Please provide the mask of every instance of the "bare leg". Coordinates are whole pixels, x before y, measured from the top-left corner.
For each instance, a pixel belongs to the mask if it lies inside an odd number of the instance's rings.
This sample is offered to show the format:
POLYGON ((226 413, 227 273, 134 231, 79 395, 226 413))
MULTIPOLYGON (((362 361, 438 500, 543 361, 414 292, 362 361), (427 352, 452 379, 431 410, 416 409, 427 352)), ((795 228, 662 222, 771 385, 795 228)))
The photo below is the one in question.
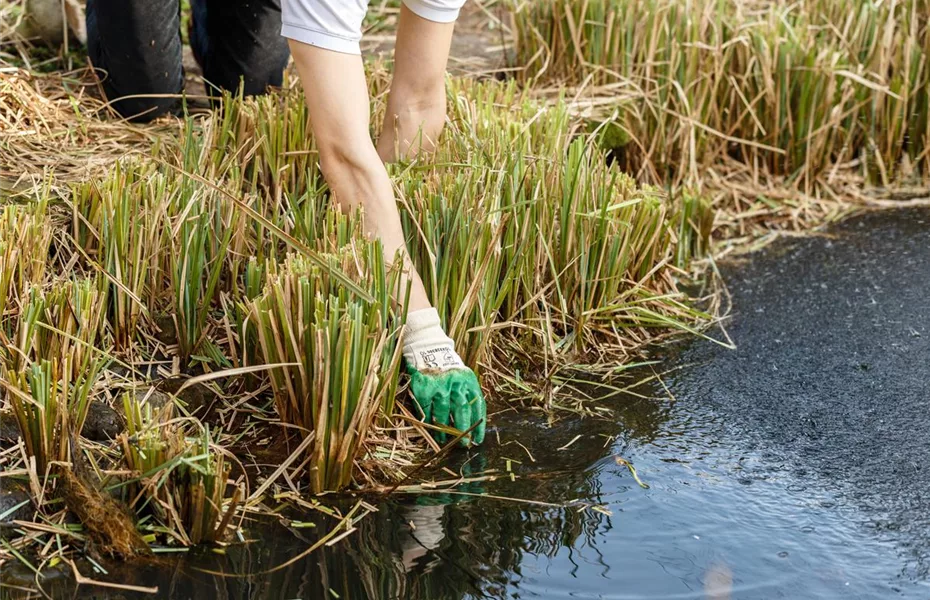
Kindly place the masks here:
MULTIPOLYGON (((369 135, 370 105, 361 56, 332 51, 289 40, 290 49, 303 83, 313 131, 319 150, 322 170, 336 199, 344 209, 352 210, 359 205, 363 206, 365 228, 368 234, 381 240, 388 259, 400 250, 407 256, 404 236, 390 179, 369 135)), ((410 310, 416 310, 430 307, 423 284, 407 258, 412 287, 410 310)))
POLYGON ((454 23, 437 23, 421 18, 402 5, 396 41, 394 72, 381 134, 377 146, 378 153, 386 163, 414 155, 421 150, 429 152, 433 149, 444 124, 446 113, 445 75, 454 27, 454 23))

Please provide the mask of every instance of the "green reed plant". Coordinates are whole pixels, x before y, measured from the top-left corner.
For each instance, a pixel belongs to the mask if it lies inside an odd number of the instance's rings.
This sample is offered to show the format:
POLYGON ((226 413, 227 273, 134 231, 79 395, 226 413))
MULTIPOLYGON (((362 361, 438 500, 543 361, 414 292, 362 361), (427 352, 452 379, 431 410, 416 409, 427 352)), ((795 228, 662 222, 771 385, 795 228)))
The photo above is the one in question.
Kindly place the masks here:
POLYGON ((53 462, 64 463, 69 462, 71 436, 79 436, 85 421, 94 386, 104 365, 100 360, 91 361, 87 368, 76 377, 72 378, 72 360, 69 355, 60 359, 44 360, 31 364, 21 370, 9 370, 0 381, 5 389, 28 456, 35 459, 35 469, 40 476, 45 475, 53 462))
POLYGON ((155 524, 144 518, 142 527, 156 533, 163 532, 186 546, 221 541, 240 501, 241 491, 238 485, 228 494, 231 467, 226 459, 225 452, 215 444, 207 427, 192 436, 187 436, 182 423, 172 418, 174 405, 170 404, 155 412, 149 403, 140 403, 127 394, 122 398, 128 429, 118 438, 126 465, 136 476, 130 486, 131 494, 130 505, 136 512, 155 518, 155 524))
POLYGON ((696 175, 705 150, 707 131, 694 123, 712 125, 720 106, 719 78, 715 69, 732 51, 728 31, 714 21, 719 3, 702 0, 688 4, 672 0, 649 0, 643 3, 620 0, 593 0, 589 2, 572 2, 568 0, 545 0, 541 2, 521 2, 514 4, 519 64, 527 66, 523 76, 537 80, 583 84, 597 89, 598 103, 604 116, 614 113, 624 131, 633 141, 631 147, 638 159, 635 169, 641 177, 657 183, 668 177, 678 178, 696 175))
MULTIPOLYGON (((187 146, 196 145, 198 149, 182 148, 180 161, 186 171, 203 175, 211 181, 225 181, 230 192, 238 196, 266 220, 289 236, 295 234, 289 198, 320 186, 321 179, 318 173, 316 156, 309 135, 308 114, 298 91, 284 91, 280 94, 246 98, 239 94, 226 92, 220 113, 214 119, 203 121, 188 120, 185 125, 187 146), (198 155, 200 160, 191 161, 188 157, 198 155)), ((271 235, 265 224, 253 219, 234 218, 242 212, 231 206, 223 212, 224 230, 229 232, 226 255, 227 288, 235 294, 249 257, 254 256, 262 260, 283 260, 279 241, 271 235)))
POLYGON ((311 489, 316 492, 343 488, 350 483, 354 461, 362 450, 368 429, 380 412, 387 415, 392 414, 401 357, 398 339, 405 312, 402 308, 392 309, 395 299, 402 299, 400 271, 385 262, 380 243, 358 239, 335 255, 328 256, 333 268, 342 270, 371 291, 373 303, 356 297, 329 275, 328 271, 298 256, 292 256, 282 265, 271 264, 263 293, 248 304, 249 324, 257 332, 264 364, 294 364, 271 369, 269 374, 279 417, 285 422, 298 426, 304 435, 316 436, 309 448, 309 477, 311 489))
MULTIPOLYGON (((274 129, 282 117, 254 99, 229 98, 230 104, 220 123, 209 120, 203 125, 189 118, 185 123, 183 139, 172 157, 163 164, 164 171, 173 176, 173 185, 163 224, 164 245, 172 250, 165 254, 164 268, 171 283, 171 313, 175 321, 180 357, 185 363, 192 359, 224 365, 241 360, 235 355, 229 357, 215 342, 213 332, 220 321, 242 323, 243 319, 234 308, 248 290, 243 290, 244 278, 250 276, 248 262, 252 256, 261 264, 284 261, 286 249, 299 252, 309 261, 321 266, 325 263, 317 254, 334 244, 327 232, 317 229, 323 225, 326 202, 317 188, 303 188, 303 180, 291 182, 296 187, 292 193, 283 194, 284 187, 274 189, 247 181, 256 171, 271 165, 283 177, 292 154, 278 145, 264 145, 265 136, 247 141, 252 127, 239 128, 237 119, 248 113, 262 120, 255 126, 274 129), (231 145, 222 161, 216 155, 216 143, 231 145), (236 157, 245 157, 245 162, 236 162, 236 157)), ((307 144, 305 133, 291 135, 287 144, 307 144)), ((354 281, 342 274, 335 273, 345 286, 361 291, 354 281)), ((239 330, 239 340, 247 339, 248 333, 239 330)), ((235 336, 230 336, 229 344, 236 344, 235 336)), ((236 354, 239 350, 230 348, 229 354, 236 354)))
POLYGON ((564 107, 545 110, 520 91, 514 83, 450 81, 450 123, 432 165, 411 164, 395 175, 403 198, 401 215, 413 261, 425 284, 429 296, 465 363, 478 370, 489 348, 495 324, 517 318, 542 288, 539 274, 546 260, 547 240, 541 235, 540 224, 554 217, 545 201, 545 188, 552 183, 552 164, 563 152, 569 136, 568 117, 564 107))
POLYGON ((53 233, 48 213, 48 201, 44 196, 34 203, 27 205, 10 204, 0 207, 0 333, 5 351, 16 327, 17 316, 31 287, 41 284, 46 274, 50 245, 53 233))
POLYGON ((248 326, 248 320, 249 312, 248 303, 261 295, 266 278, 265 262, 260 262, 255 256, 249 258, 243 271, 242 285, 235 294, 225 295, 221 298, 226 320, 229 330, 229 339, 230 357, 234 367, 259 364, 260 360, 257 332, 248 326))
POLYGON ((633 180, 607 164, 591 138, 572 136, 564 102, 545 110, 522 94, 511 84, 482 83, 452 87, 452 123, 431 168, 413 164, 395 177, 402 183, 402 218, 415 264, 465 362, 477 367, 485 358, 493 332, 509 321, 530 325, 542 335, 545 347, 585 350, 604 342, 603 331, 615 338, 615 321, 624 320, 624 327, 637 327, 636 315, 644 315, 651 325, 653 317, 640 309, 646 303, 667 320, 666 326, 686 326, 702 316, 682 309, 671 281, 660 267, 668 261, 683 264, 704 249, 710 234, 712 212, 708 203, 694 194, 669 198, 664 194, 638 188, 633 180), (574 341, 567 345, 552 334, 574 341), (555 332, 550 321, 559 322, 555 332))
POLYGON ((217 231, 212 227, 211 213, 202 205, 210 201, 197 192, 182 193, 178 195, 184 209, 178 219, 177 227, 166 229, 166 236, 170 230, 176 232, 171 239, 172 250, 169 260, 169 272, 172 292, 173 310, 181 360, 186 363, 199 349, 212 343, 208 337, 208 318, 213 308, 212 302, 217 292, 223 265, 222 261, 230 238, 230 229, 223 233, 217 231), (219 247, 211 251, 210 245, 219 240, 219 247))
POLYGON ((167 270, 171 284, 172 300, 172 313, 175 323, 181 362, 186 363, 200 350, 207 356, 196 357, 202 360, 223 361, 222 356, 209 337, 209 318, 214 309, 231 239, 235 228, 234 223, 242 216, 221 193, 184 174, 198 172, 198 167, 205 162, 210 149, 203 140, 195 137, 193 128, 188 124, 185 139, 181 147, 181 173, 175 173, 174 185, 164 217, 163 233, 165 246, 171 250, 167 255, 167 270))
POLYGON ((606 165, 600 155, 580 138, 571 145, 564 163, 557 217, 549 234, 553 247, 550 275, 552 283, 551 310, 559 317, 564 332, 576 350, 593 349, 615 336, 619 328, 652 326, 649 310, 662 315, 665 327, 686 327, 704 317, 699 312, 683 308, 674 285, 659 267, 680 258, 689 258, 693 248, 701 246, 707 242, 709 205, 691 200, 681 207, 656 190, 638 188, 632 179, 615 168, 606 165), (703 225, 703 230, 694 226, 693 221, 703 225), (686 219, 677 212, 689 213, 686 219))
POLYGON ((101 277, 100 298, 107 298, 107 315, 117 350, 129 349, 135 339, 139 326, 145 324, 153 307, 157 306, 160 289, 156 283, 162 279, 160 263, 166 250, 161 239, 161 227, 173 187, 171 180, 149 163, 131 163, 117 161, 110 175, 101 181, 90 181, 72 189, 72 236, 85 255, 96 265, 101 277))
POLYGON ((100 285, 100 277, 72 280, 56 280, 46 292, 34 287, 31 291, 30 298, 20 317, 20 326, 16 340, 18 361, 28 360, 35 361, 65 356, 70 357, 71 378, 75 379, 89 370, 94 362, 100 360, 103 355, 97 346, 104 332, 106 309, 106 287, 100 285))
POLYGON ((500 216, 490 218, 479 213, 474 198, 487 180, 487 170, 469 169, 456 174, 450 171, 439 183, 444 189, 438 191, 411 178, 405 193, 407 201, 402 220, 408 233, 412 257, 433 305, 437 308, 449 336, 455 340, 458 353, 469 366, 477 367, 487 343, 488 329, 496 320, 501 301, 508 296, 510 281, 498 281, 498 274, 505 269, 501 261, 506 256, 497 250, 506 224, 500 216))
POLYGON ((788 174, 818 174, 824 171, 851 142, 855 132, 839 126, 830 126, 838 109, 850 111, 854 119, 859 111, 849 101, 855 93, 856 84, 853 80, 834 75, 838 71, 854 69, 847 59, 847 55, 838 48, 823 44, 806 15, 786 7, 774 9, 764 24, 747 30, 753 57, 766 67, 743 79, 740 86, 745 96, 758 99, 754 112, 760 120, 765 133, 758 132, 751 137, 779 151, 752 151, 752 156, 760 157, 772 172, 788 174))
POLYGON ((677 236, 675 242, 675 264, 678 268, 686 269, 694 258, 701 258, 708 253, 714 222, 714 211, 708 198, 690 189, 686 189, 679 192, 674 205, 677 210, 677 215, 672 217, 672 226, 677 222, 677 236))
POLYGON ((603 117, 612 114, 631 140, 629 154, 635 154, 637 175, 657 182, 699 182, 706 167, 731 158, 776 176, 786 176, 807 188, 835 164, 860 159, 869 174, 887 185, 905 159, 927 172, 930 165, 927 89, 930 84, 930 30, 927 0, 907 0, 895 3, 859 0, 847 3, 807 0, 794 4, 665 0, 517 1, 513 3, 518 63, 525 66, 524 80, 582 84, 603 117))
POLYGON ((218 122, 209 132, 212 163, 218 172, 225 172, 244 184, 248 189, 261 191, 263 196, 274 203, 280 202, 284 193, 306 189, 319 175, 317 154, 310 136, 309 117, 302 94, 296 89, 284 89, 281 94, 270 94, 244 100, 241 95, 226 93, 218 122))

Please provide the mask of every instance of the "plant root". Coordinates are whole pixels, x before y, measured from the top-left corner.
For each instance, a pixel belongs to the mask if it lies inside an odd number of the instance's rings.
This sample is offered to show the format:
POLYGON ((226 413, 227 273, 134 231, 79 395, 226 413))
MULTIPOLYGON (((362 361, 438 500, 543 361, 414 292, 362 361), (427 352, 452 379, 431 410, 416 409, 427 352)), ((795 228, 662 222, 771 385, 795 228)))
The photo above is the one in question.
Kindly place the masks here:
POLYGON ((126 560, 139 556, 150 556, 152 552, 137 530, 133 521, 123 506, 113 498, 97 490, 69 468, 64 468, 61 473, 64 503, 81 522, 88 536, 98 551, 109 556, 126 560))

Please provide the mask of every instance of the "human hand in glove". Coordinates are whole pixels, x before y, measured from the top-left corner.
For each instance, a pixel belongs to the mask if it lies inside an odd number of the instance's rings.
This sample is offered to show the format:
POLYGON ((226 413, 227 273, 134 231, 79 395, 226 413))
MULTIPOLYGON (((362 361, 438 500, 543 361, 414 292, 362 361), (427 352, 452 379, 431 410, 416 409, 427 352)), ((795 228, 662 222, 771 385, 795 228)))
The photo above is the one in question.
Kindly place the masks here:
MULTIPOLYGON (((454 349, 454 343, 442 330, 438 313, 434 308, 409 312, 403 350, 407 373, 410 377, 410 389, 420 412, 420 417, 424 422, 444 426, 452 426, 461 431, 467 431, 478 422, 471 434, 461 439, 462 446, 478 445, 484 440, 486 421, 486 404, 477 378, 474 372, 465 365, 454 349)), ((435 432, 434 436, 438 442, 443 443, 447 440, 445 432, 435 432)))

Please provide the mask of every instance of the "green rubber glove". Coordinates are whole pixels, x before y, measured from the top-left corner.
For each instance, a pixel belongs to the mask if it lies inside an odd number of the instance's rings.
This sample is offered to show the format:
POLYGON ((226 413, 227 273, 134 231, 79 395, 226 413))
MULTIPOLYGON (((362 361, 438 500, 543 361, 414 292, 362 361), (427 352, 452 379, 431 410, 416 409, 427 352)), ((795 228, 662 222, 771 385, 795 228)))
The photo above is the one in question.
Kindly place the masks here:
MULTIPOLYGON (((420 412, 420 417, 424 422, 443 426, 452 426, 461 431, 466 431, 477 422, 478 424, 470 435, 462 438, 461 443, 465 447, 481 444, 484 440, 486 425, 486 403, 477 377, 471 369, 464 367, 444 371, 432 370, 419 371, 405 362, 407 372, 410 377, 410 389, 420 412)), ((445 443, 447 437, 445 432, 434 432, 435 439, 440 443, 445 443)))

